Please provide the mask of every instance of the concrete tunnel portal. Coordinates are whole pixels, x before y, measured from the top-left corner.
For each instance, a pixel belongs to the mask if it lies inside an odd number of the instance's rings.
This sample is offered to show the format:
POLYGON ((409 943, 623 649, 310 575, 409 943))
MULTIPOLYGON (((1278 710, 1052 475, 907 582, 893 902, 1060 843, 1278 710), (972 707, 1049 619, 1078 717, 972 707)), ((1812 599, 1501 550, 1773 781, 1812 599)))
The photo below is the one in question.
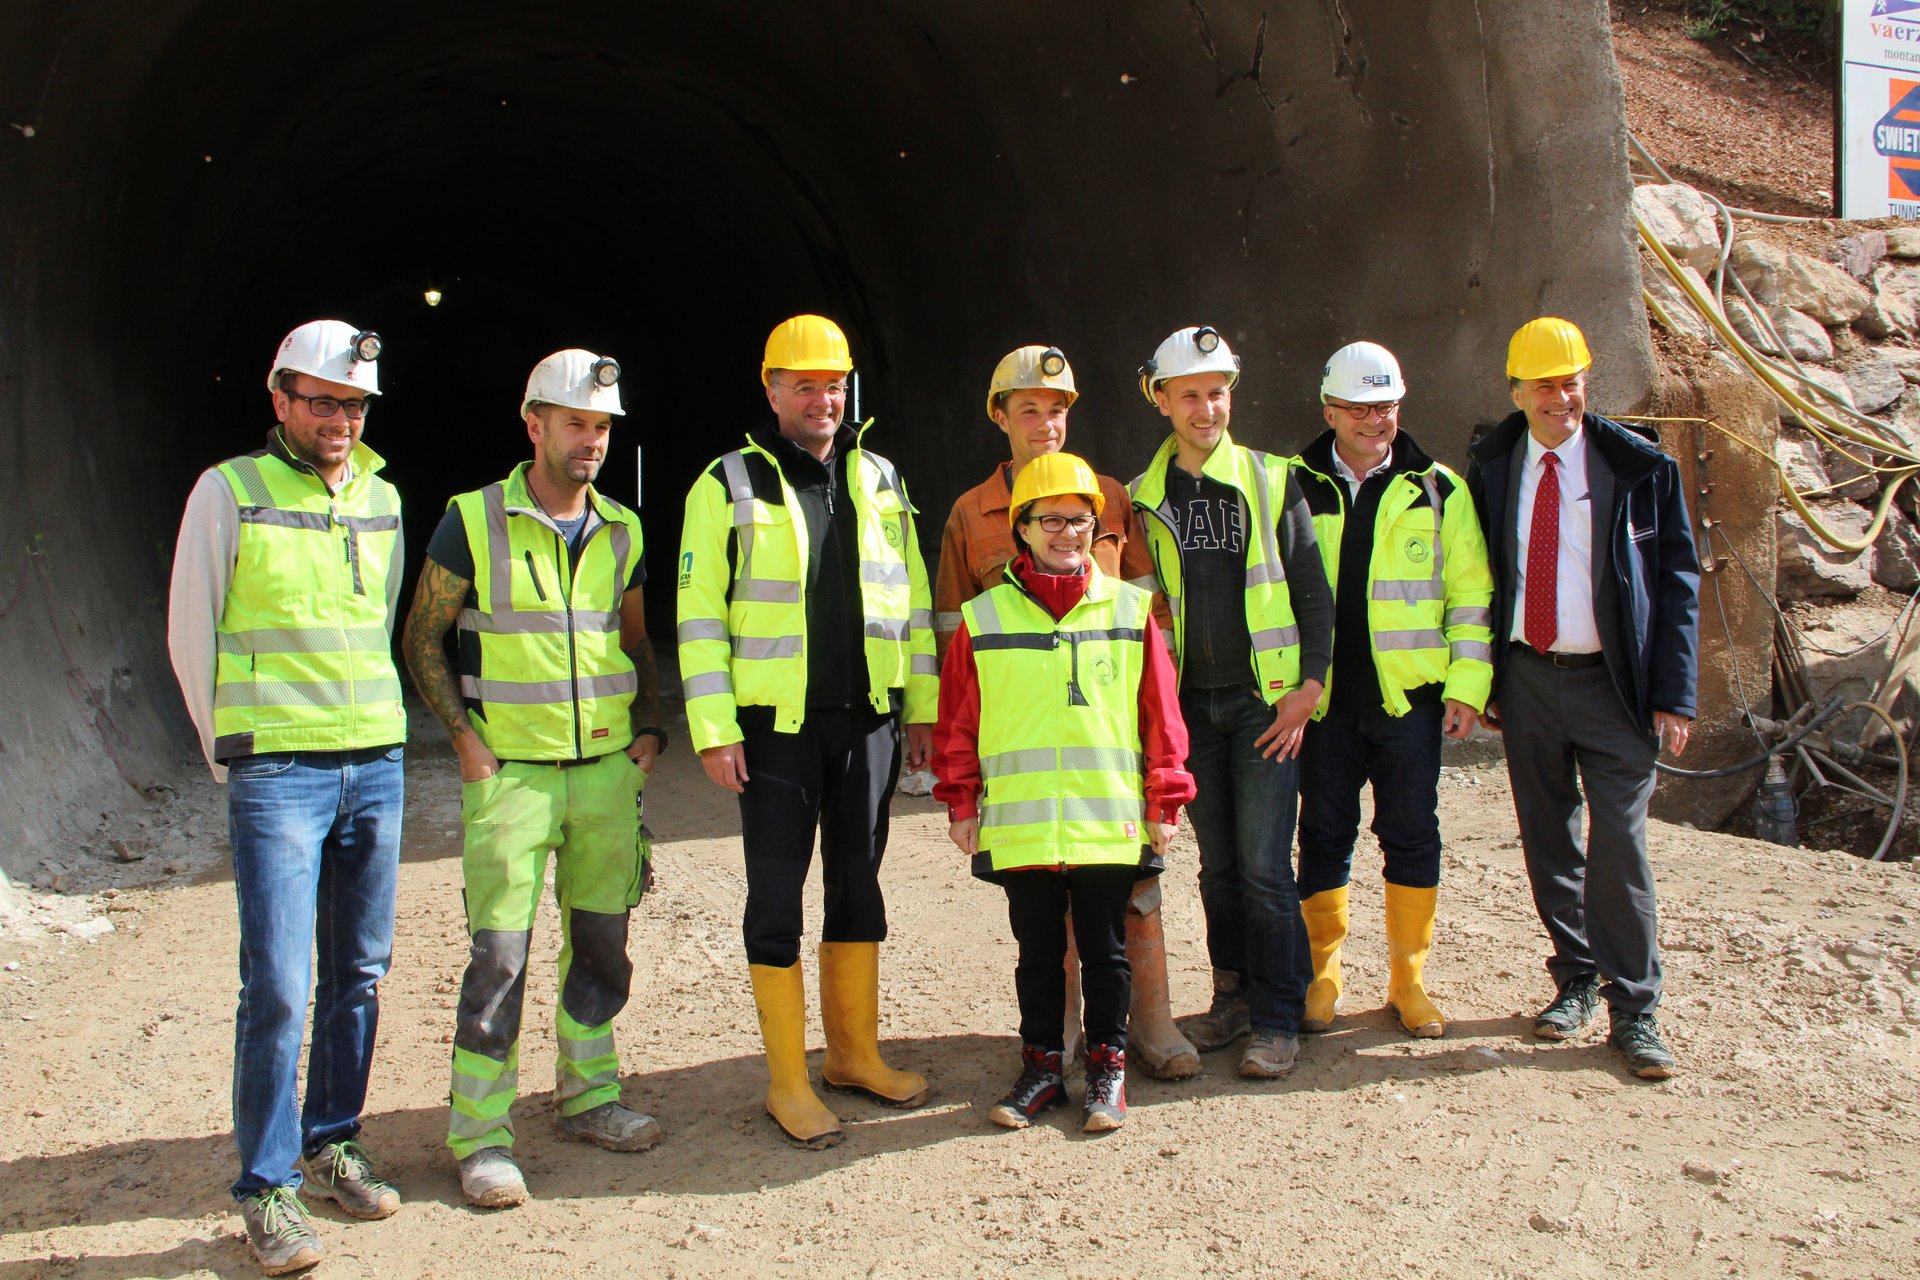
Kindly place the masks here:
POLYGON ((1244 357, 1233 428, 1243 442, 1291 452, 1314 435, 1319 364, 1340 343, 1367 336, 1396 349, 1412 384, 1406 426, 1438 455, 1460 462, 1471 426, 1505 410, 1498 361, 1513 325, 1546 310, 1580 320, 1599 356, 1595 407, 1638 408, 1654 384, 1630 241, 1620 91, 1602 0, 1334 0, 1298 5, 1017 3, 632 6, 606 0, 275 6, 236 0, 45 0, 0 15, 0 219, 11 262, 0 282, 0 666, 0 874, 29 878, 45 853, 198 762, 164 650, 166 576, 181 502, 203 466, 257 446, 271 419, 262 383, 274 341, 296 322, 327 314, 379 329, 388 344, 368 437, 406 498, 413 567, 448 495, 495 479, 528 451, 513 414, 528 368, 551 349, 581 344, 620 358, 626 407, 603 483, 619 499, 635 498, 634 443, 642 444, 653 627, 671 635, 671 564, 686 484, 762 412, 756 365, 767 329, 803 309, 835 316, 851 334, 875 446, 901 464, 932 556, 948 504, 1005 452, 979 405, 994 360, 1024 341, 1060 344, 1080 379, 1071 446, 1125 479, 1164 434, 1132 372, 1172 327, 1213 323, 1244 357))

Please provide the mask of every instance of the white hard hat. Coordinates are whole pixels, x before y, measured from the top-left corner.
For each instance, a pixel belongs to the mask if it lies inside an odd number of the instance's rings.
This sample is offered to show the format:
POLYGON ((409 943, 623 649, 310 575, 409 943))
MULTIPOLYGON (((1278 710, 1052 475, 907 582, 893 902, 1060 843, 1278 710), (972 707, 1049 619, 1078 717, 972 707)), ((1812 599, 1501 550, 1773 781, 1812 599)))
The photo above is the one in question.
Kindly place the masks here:
POLYGON ((1207 372, 1227 373, 1229 388, 1237 383, 1241 363, 1220 333, 1208 326, 1182 328, 1169 336, 1157 348, 1152 359, 1139 369, 1140 386, 1149 403, 1154 403, 1154 391, 1161 383, 1176 377, 1207 372))
POLYGON ((1400 366, 1392 353, 1381 345, 1365 340, 1344 346, 1330 357, 1324 369, 1321 391, 1322 402, 1331 397, 1358 404, 1398 401, 1405 397, 1405 385, 1400 366))
POLYGON ((370 395, 379 395, 377 361, 382 344, 378 333, 356 330, 352 325, 336 320, 318 320, 301 325, 290 332, 281 343, 267 378, 269 391, 279 391, 279 374, 284 371, 303 373, 328 382, 350 385, 370 395))
POLYGON ((537 403, 618 415, 623 414, 618 388, 620 368, 616 361, 582 349, 567 349, 549 356, 536 365, 529 378, 521 407, 522 417, 537 403))

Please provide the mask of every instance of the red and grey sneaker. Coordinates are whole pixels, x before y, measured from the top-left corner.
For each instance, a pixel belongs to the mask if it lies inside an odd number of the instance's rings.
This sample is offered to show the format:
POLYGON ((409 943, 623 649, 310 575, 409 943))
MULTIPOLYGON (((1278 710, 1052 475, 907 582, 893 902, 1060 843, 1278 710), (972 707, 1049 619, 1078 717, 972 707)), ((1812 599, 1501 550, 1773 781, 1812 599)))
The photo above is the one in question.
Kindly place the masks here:
POLYGON ((1115 1130, 1124 1124, 1126 1113, 1125 1084, 1125 1049, 1109 1045, 1094 1045, 1087 1051, 1087 1090, 1084 1108, 1083 1132, 1097 1133, 1115 1130))
POLYGON ((1026 1045, 1021 1050, 1022 1071, 1007 1095, 988 1112, 989 1119, 999 1125, 1015 1129, 1027 1127, 1043 1111, 1065 1101, 1061 1051, 1026 1045))

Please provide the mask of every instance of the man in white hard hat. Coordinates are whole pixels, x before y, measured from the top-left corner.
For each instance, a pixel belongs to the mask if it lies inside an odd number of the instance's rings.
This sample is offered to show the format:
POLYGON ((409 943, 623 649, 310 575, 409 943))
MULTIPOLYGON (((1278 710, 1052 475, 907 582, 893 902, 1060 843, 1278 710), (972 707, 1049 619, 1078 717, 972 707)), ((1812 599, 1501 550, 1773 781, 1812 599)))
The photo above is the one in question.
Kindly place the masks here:
POLYGON ((637 514, 592 486, 606 457, 613 417, 621 413, 618 364, 588 351, 570 348, 541 360, 529 377, 520 412, 535 455, 500 482, 454 497, 432 540, 406 628, 404 648, 416 686, 452 736, 462 781, 464 899, 471 941, 454 1034, 448 1145, 458 1160, 463 1196, 478 1207, 499 1208, 523 1203, 529 1192, 512 1154, 523 1001, 533 925, 550 850, 561 926, 554 1102, 560 1134, 614 1151, 646 1150, 662 1137, 655 1120, 622 1104, 612 1022, 629 997, 632 969, 627 953, 629 917, 644 891, 646 870, 635 810, 641 787, 669 736, 661 726, 657 673, 645 627, 641 525, 637 514), (458 681, 448 661, 443 638, 457 626, 458 681))
POLYGON ((371 396, 378 394, 379 337, 338 320, 299 325, 281 343, 266 379, 278 423, 260 449, 204 471, 188 500, 175 551, 169 606, 169 650, 213 776, 226 783, 241 951, 233 1091, 234 1136, 242 1168, 232 1187, 255 1258, 269 1275, 303 1269, 319 1262, 323 1246, 296 1193, 302 1185, 358 1218, 384 1218, 399 1209, 399 1193, 375 1172, 359 1137, 378 1020, 377 984, 390 964, 403 797, 404 714, 390 635, 403 558, 398 493, 377 475, 383 460, 361 441, 371 396), (315 1010, 304 1105, 298 1100, 303 1017, 312 990, 315 1010))
POLYGON ((920 1106, 929 1094, 924 1076, 887 1065, 878 1047, 879 949, 888 929, 879 873, 887 842, 890 800, 903 758, 916 770, 929 761, 938 690, 929 589, 906 490, 896 467, 861 443, 871 423, 854 430, 843 423, 851 356, 845 333, 826 317, 802 314, 777 325, 765 343, 761 372, 771 416, 697 477, 686 500, 678 580, 679 656, 690 734, 711 782, 739 796, 747 888, 742 932, 770 1076, 765 1109, 788 1141, 821 1150, 843 1140, 839 1120, 813 1090, 806 1065, 806 1004, 800 953, 805 889, 817 832, 825 885, 819 988, 826 1043, 822 1081, 900 1109, 920 1106))
POLYGON ((1300 745, 1307 721, 1320 700, 1331 652, 1332 602, 1308 510, 1287 459, 1236 444, 1227 431, 1240 360, 1212 327, 1189 327, 1169 335, 1141 371, 1141 392, 1171 423, 1172 433, 1131 488, 1173 622, 1172 638, 1197 794, 1189 809, 1200 851, 1200 886, 1215 984, 1210 1010, 1182 1022, 1187 1038, 1204 1053, 1248 1036, 1238 1071, 1249 1078, 1280 1078, 1296 1066, 1309 958, 1292 863, 1300 745))
MULTIPOLYGON (((1006 435, 1012 458, 955 501, 945 527, 934 587, 936 641, 942 661, 967 601, 998 584, 1017 550, 1008 513, 1014 481, 1030 460, 1065 450, 1069 410, 1078 398, 1072 368, 1059 348, 1029 344, 1006 354, 994 368, 985 400, 988 419, 1006 435)), ((1158 877, 1141 880, 1126 912, 1127 954, 1132 973, 1129 1043, 1131 1063, 1158 1079, 1184 1079, 1201 1070, 1198 1055, 1170 1018, 1164 938, 1158 877)), ((1154 590, 1153 563, 1122 483, 1098 474, 1107 513, 1094 531, 1091 553, 1104 574, 1154 590)), ((1069 943, 1069 1002, 1078 999, 1078 960, 1069 943)))
POLYGON ((1470 446, 1467 481, 1487 537, 1494 576, 1494 680, 1482 722, 1503 733, 1517 820, 1537 912, 1553 946, 1547 966, 1558 993, 1534 1020, 1535 1036, 1559 1042, 1584 1036, 1604 1002, 1609 1010, 1609 1041, 1637 1078, 1666 1079, 1677 1067, 1655 1021, 1663 987, 1654 881, 1646 848, 1646 820, 1659 750, 1684 751, 1697 704, 1699 563, 1678 466, 1651 432, 1585 410, 1592 355, 1578 326, 1550 315, 1521 325, 1509 342, 1506 372, 1514 412, 1470 446))
POLYGON ((1343 990, 1340 954, 1348 931, 1348 891, 1363 788, 1371 782, 1376 836, 1384 857, 1389 1007, 1409 1034, 1420 1038, 1444 1035, 1445 1019, 1426 992, 1423 974, 1433 935, 1442 846, 1437 807, 1442 738, 1466 738, 1484 706, 1491 680, 1491 579, 1484 542, 1470 496, 1458 475, 1426 454, 1400 424, 1407 385, 1396 357, 1377 343, 1355 342, 1336 351, 1324 367, 1320 399, 1327 429, 1301 452, 1292 471, 1305 494, 1336 603, 1332 665, 1321 705, 1307 729, 1302 755, 1298 880, 1313 969, 1302 1030, 1329 1031, 1343 990))

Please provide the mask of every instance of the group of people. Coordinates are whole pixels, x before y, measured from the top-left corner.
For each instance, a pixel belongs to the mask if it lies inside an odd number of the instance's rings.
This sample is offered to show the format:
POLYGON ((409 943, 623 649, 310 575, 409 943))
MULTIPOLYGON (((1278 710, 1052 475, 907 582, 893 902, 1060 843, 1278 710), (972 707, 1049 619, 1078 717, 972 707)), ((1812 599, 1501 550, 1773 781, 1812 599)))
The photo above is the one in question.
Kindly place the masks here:
MULTIPOLYGON (((1011 456, 953 505, 930 582, 901 472, 844 419, 853 362, 845 334, 827 318, 803 314, 772 331, 761 364, 769 416, 693 481, 676 558, 677 645, 689 737, 711 782, 739 797, 747 888, 742 931, 769 1076, 765 1110, 787 1140, 814 1150, 843 1139, 807 1068, 801 908, 816 842, 825 884, 817 979, 826 1046, 820 1083, 905 1109, 926 1102, 928 1080, 885 1061, 878 1040, 883 858, 896 779, 926 766, 974 875, 1001 886, 1018 950, 1019 1072, 988 1119, 1018 1129, 1066 1099, 1066 1066, 1084 1061, 1083 1130, 1099 1134, 1125 1122, 1127 1065, 1170 1080, 1198 1073, 1201 1054, 1239 1044, 1238 1073, 1269 1080, 1294 1070, 1302 1035, 1335 1025, 1361 789, 1370 785, 1386 884, 1387 1006, 1410 1036, 1441 1036, 1447 1023, 1424 985, 1442 860, 1437 798, 1442 743, 1482 724, 1505 735, 1520 832, 1557 991, 1533 1025, 1546 1040, 1580 1037, 1607 1003, 1611 1042, 1634 1075, 1664 1079, 1675 1065, 1654 1021, 1661 976, 1644 824, 1658 750, 1682 751, 1695 708, 1697 563, 1677 467, 1647 435, 1584 409, 1590 353, 1576 325, 1544 316, 1514 334, 1505 365, 1515 412, 1471 446, 1465 482, 1401 428, 1406 379, 1391 351, 1357 341, 1327 360, 1319 393, 1326 430, 1291 458, 1238 444, 1228 431, 1241 360, 1212 327, 1173 332, 1140 370, 1140 390, 1172 430, 1142 472, 1124 487, 1065 449, 1075 378, 1057 347, 1020 347, 993 370, 985 405, 1011 456), (1158 880, 1183 806, 1192 818, 1214 993, 1209 1007, 1175 1023, 1168 996, 1158 880)), ((234 1061, 235 1195, 256 1258, 270 1275, 314 1265, 323 1246, 296 1193, 302 1184, 356 1218, 387 1217, 401 1202, 358 1140, 394 920, 406 721, 391 642, 403 560, 398 497, 361 435, 378 382, 379 336, 327 319, 289 333, 266 378, 277 421, 260 449, 207 470, 189 498, 174 562, 168 633, 174 664, 211 768, 227 784, 242 975, 234 1061), (308 990, 315 1002, 304 1102, 297 1087, 308 990)), ((621 405, 616 361, 569 349, 536 365, 519 409, 533 454, 502 481, 453 497, 430 543, 400 645, 420 696, 447 728, 459 761, 468 952, 453 1041, 447 1142, 471 1204, 505 1208, 529 1195, 511 1148, 529 942, 550 852, 561 923, 553 1103, 562 1135, 623 1152, 659 1142, 659 1124, 622 1103, 612 1023, 629 996, 628 926, 652 874, 638 808, 647 774, 670 742, 644 616, 641 520, 593 486, 621 405)))

